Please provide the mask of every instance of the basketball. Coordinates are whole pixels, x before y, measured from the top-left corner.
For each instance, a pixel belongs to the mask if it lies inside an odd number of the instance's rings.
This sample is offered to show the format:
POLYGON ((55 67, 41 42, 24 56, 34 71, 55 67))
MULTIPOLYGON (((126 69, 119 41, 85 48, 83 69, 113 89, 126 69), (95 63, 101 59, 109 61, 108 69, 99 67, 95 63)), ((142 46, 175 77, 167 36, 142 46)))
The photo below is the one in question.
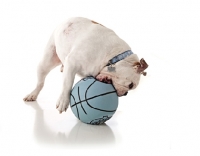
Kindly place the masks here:
POLYGON ((79 83, 76 83, 71 92, 70 99, 70 106, 72 111, 77 118, 81 121, 88 124, 97 125, 102 124, 111 118, 116 111, 118 106, 118 97, 115 89, 112 84, 108 84, 101 82, 97 80, 93 77, 87 77, 77 82, 79 83))

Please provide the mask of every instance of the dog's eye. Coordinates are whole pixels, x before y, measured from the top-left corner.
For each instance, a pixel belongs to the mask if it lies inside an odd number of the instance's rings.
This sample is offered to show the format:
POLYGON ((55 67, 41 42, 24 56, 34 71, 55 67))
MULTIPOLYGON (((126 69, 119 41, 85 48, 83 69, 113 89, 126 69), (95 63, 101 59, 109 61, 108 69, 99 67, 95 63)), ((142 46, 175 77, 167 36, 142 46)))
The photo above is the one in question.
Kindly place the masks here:
POLYGON ((134 85, 132 82, 129 86, 129 89, 132 89, 134 85))

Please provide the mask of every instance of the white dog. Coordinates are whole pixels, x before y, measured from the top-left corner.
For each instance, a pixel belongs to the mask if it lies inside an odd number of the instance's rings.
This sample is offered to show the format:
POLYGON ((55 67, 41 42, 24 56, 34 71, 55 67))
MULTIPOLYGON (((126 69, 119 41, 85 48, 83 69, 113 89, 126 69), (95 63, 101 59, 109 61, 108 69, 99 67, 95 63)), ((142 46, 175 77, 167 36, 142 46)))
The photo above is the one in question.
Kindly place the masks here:
POLYGON ((144 59, 139 60, 136 54, 133 54, 128 44, 117 36, 114 31, 98 23, 88 19, 79 17, 69 19, 67 22, 60 25, 53 33, 49 40, 44 53, 44 56, 38 66, 38 80, 36 88, 29 94, 24 98, 24 101, 34 101, 37 97, 44 85, 45 78, 50 71, 58 65, 62 64, 61 70, 63 70, 64 78, 63 87, 59 98, 56 105, 57 109, 61 113, 68 108, 69 102, 70 93, 74 80, 76 74, 80 75, 81 77, 92 76, 101 81, 108 83, 112 83, 117 91, 118 96, 122 96, 127 94, 128 90, 136 88, 139 83, 140 77, 141 74, 146 75, 144 71, 148 66, 144 60, 144 59))

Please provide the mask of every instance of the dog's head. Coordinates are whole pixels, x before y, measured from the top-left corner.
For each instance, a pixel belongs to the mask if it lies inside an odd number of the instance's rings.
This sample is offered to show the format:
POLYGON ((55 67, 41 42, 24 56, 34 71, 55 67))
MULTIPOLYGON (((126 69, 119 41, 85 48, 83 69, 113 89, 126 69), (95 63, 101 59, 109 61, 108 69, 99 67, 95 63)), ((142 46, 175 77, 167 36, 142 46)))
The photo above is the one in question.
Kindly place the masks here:
POLYGON ((118 96, 122 96, 127 94, 129 90, 135 89, 138 86, 141 74, 146 75, 146 72, 143 71, 148 67, 148 65, 143 58, 139 62, 138 56, 134 54, 118 62, 114 65, 115 69, 115 71, 113 72, 108 71, 108 67, 107 66, 102 69, 102 70, 96 77, 99 81, 107 83, 112 83, 117 91, 118 96))

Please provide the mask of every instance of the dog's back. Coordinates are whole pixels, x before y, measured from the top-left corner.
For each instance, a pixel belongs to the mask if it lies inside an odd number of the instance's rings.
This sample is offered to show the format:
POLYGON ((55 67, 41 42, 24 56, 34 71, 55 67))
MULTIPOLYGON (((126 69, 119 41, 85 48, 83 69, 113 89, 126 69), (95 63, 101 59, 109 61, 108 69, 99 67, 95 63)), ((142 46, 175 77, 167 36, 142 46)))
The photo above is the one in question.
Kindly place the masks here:
POLYGON ((83 51, 85 56, 86 55, 91 56, 89 55, 94 56, 98 54, 101 59, 104 58, 106 54, 110 53, 115 56, 119 52, 124 51, 131 48, 126 44, 126 43, 115 34, 115 32, 108 28, 94 21, 90 20, 86 18, 78 17, 74 17, 76 18, 71 18, 65 22, 63 23, 55 30, 54 35, 55 44, 57 51, 59 57, 59 50, 62 51, 62 56, 60 56, 61 62, 63 62, 64 57, 65 57, 75 48, 76 48, 75 52, 78 52, 79 57, 83 51), (113 49, 120 49, 119 51, 113 49), (116 51, 116 54, 114 52, 112 51, 116 51), (82 51, 81 53, 79 52, 82 51))

